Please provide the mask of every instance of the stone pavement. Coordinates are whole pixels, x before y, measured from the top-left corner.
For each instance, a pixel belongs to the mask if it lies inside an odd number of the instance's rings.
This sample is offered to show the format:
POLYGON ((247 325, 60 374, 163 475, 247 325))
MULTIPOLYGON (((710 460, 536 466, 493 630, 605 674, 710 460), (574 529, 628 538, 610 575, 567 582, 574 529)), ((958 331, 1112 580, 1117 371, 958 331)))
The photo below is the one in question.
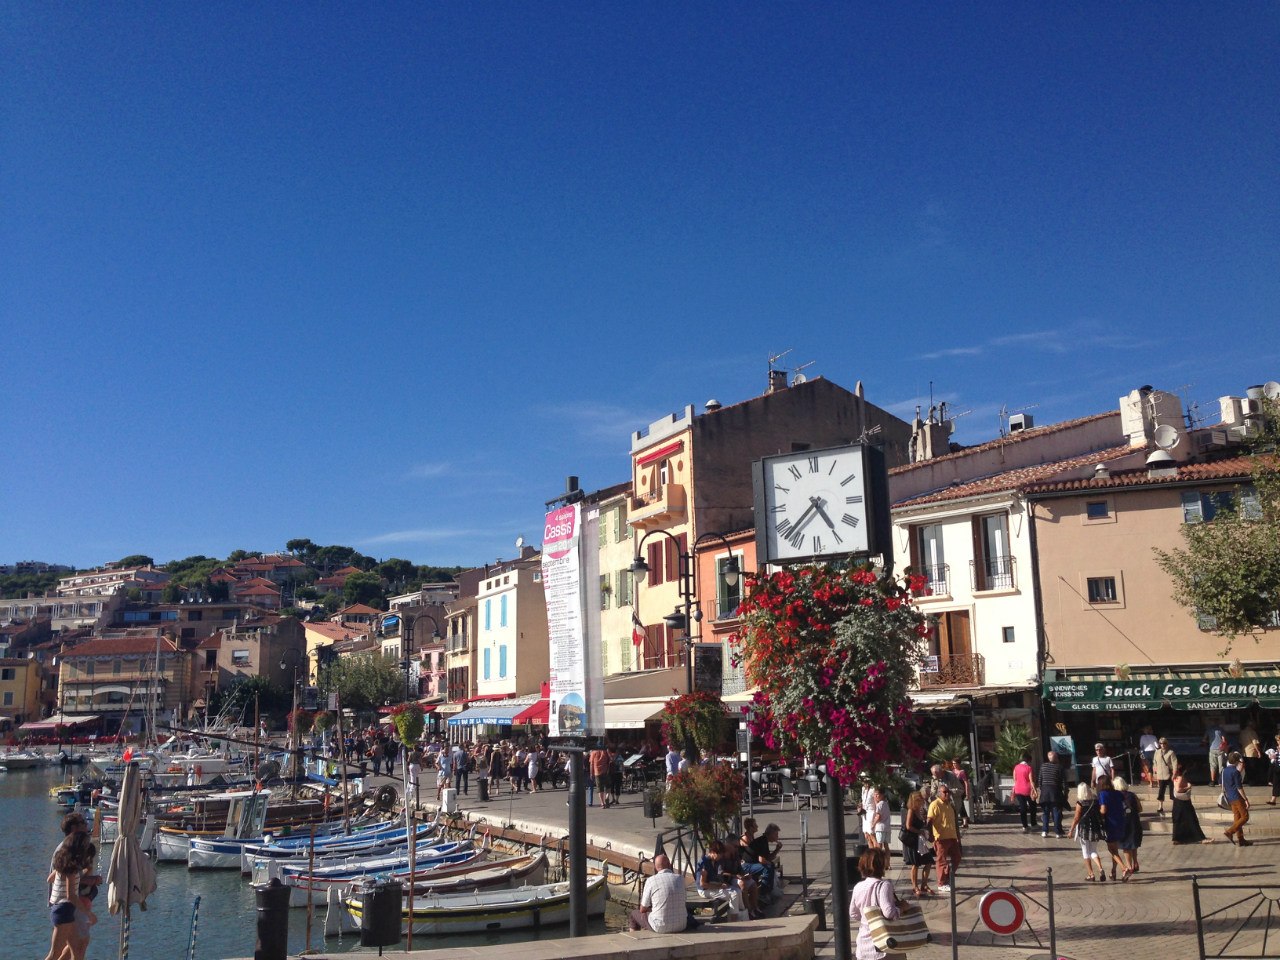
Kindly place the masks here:
MULTIPOLYGON (((1148 817, 1152 827, 1140 852, 1140 872, 1129 882, 1086 883, 1079 847, 1074 841, 1022 833, 1015 814, 1000 814, 967 830, 956 892, 960 960, 1048 957, 1045 871, 1052 867, 1058 953, 1073 960, 1194 960, 1198 955, 1191 879, 1194 874, 1202 884, 1249 884, 1253 889, 1200 891, 1203 909, 1208 912, 1242 900, 1209 923, 1206 938, 1207 956, 1222 955, 1233 930, 1253 911, 1253 925, 1229 944, 1229 956, 1280 957, 1280 876, 1276 864, 1280 842, 1264 835, 1274 834, 1280 811, 1258 802, 1253 809, 1259 828, 1254 846, 1238 848, 1222 838, 1216 810, 1200 809, 1206 834, 1217 838, 1212 845, 1174 846, 1169 841, 1165 824, 1148 817), (991 887, 1012 887, 1027 895, 1027 919, 1039 938, 1018 936, 1016 943, 987 934, 977 921, 978 897, 991 887), (1267 949, 1262 952, 1262 936, 1268 919, 1267 949)), ((800 831, 805 817, 808 833, 805 855, 810 897, 828 893, 830 875, 827 810, 806 811, 775 802, 755 805, 755 816, 762 826, 773 821, 781 826, 789 893, 801 894, 800 831)), ((482 804, 473 783, 470 795, 459 797, 461 812, 471 818, 558 838, 567 834, 568 814, 564 789, 511 795, 507 792, 482 804)), ((588 841, 635 855, 652 856, 657 832, 674 825, 660 818, 656 828, 642 816, 640 794, 625 794, 616 808, 588 808, 588 841)), ((939 895, 923 903, 935 943, 911 955, 922 960, 952 958, 948 899, 939 895)), ((829 930, 816 933, 817 957, 834 958, 833 933, 829 930)), ((893 878, 901 895, 910 889, 909 873, 895 852, 893 878)), ((433 809, 435 791, 423 783, 422 807, 433 809)), ((846 815, 846 836, 857 837, 857 815, 846 815)), ((1207 807, 1212 804, 1205 786, 1196 798, 1207 807)), ((797 897, 793 912, 799 912, 803 898, 797 897)))

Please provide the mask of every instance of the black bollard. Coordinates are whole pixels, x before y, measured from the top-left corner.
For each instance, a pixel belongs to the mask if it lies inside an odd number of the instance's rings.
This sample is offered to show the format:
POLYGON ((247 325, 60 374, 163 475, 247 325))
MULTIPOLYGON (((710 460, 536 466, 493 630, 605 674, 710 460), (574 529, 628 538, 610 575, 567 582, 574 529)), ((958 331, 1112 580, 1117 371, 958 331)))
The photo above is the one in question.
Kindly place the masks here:
POLYGON ((255 886, 257 917, 257 940, 253 960, 287 960, 288 923, 290 888, 282 884, 278 878, 273 878, 269 883, 255 886))

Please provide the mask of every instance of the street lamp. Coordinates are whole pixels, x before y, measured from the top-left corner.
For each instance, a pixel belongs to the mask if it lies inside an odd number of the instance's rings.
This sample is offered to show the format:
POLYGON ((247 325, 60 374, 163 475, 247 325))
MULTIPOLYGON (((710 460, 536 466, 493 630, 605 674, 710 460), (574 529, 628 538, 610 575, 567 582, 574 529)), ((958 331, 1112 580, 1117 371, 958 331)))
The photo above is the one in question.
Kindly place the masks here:
POLYGON ((432 641, 438 641, 442 639, 438 622, 430 613, 421 612, 407 619, 402 618, 403 625, 402 632, 402 666, 405 676, 406 701, 417 700, 417 696, 412 693, 410 674, 410 667, 416 623, 422 619, 428 619, 433 623, 432 641))
POLYGON ((724 535, 714 532, 705 533, 697 537, 687 552, 681 549, 680 539, 666 530, 654 529, 645 533, 636 544, 636 552, 630 571, 638 587, 643 584, 651 569, 642 556, 643 544, 654 534, 661 534, 676 545, 678 560, 678 589, 683 609, 678 608, 662 618, 671 630, 684 630, 684 639, 688 692, 694 692, 694 676, 692 622, 701 622, 702 616, 700 608, 695 611, 693 559, 698 546, 707 540, 719 540, 730 553, 720 574, 729 589, 737 585, 742 573, 732 547, 724 535))

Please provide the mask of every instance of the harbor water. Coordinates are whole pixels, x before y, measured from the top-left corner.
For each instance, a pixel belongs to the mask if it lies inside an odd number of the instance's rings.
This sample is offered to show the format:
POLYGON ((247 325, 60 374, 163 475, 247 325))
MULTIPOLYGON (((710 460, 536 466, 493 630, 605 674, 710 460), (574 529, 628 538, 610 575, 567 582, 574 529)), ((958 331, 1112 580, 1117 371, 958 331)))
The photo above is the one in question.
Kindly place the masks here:
MULTIPOLYGON (((0 900, 0 957, 40 959, 48 952, 50 940, 46 879, 51 855, 62 837, 59 826, 64 810, 48 796, 49 788, 68 779, 60 769, 56 767, 0 773, 0 875, 6 877, 9 894, 0 900)), ((157 864, 157 888, 144 911, 132 910, 129 957, 133 960, 179 960, 186 957, 191 934, 193 902, 200 897, 195 957, 199 960, 254 956, 256 907, 253 886, 236 871, 188 871, 184 864, 157 864)), ((108 914, 105 883, 94 907, 100 921, 92 930, 87 960, 104 960, 118 956, 120 917, 108 914)), ((428 939, 415 936, 414 951, 514 942, 538 938, 533 930, 428 939)), ((325 941, 323 935, 323 907, 316 908, 310 947, 317 952, 340 953, 359 949, 358 934, 325 941)), ((290 910, 289 955, 302 954, 307 944, 307 910, 290 910)), ((607 918, 592 920, 591 933, 603 933, 626 923, 620 906, 610 902, 607 918)), ((106 844, 100 857, 100 872, 106 877, 111 846, 106 844)), ((545 937, 566 937, 567 926, 544 930, 545 937)), ((387 955, 400 952, 388 947, 387 955)))

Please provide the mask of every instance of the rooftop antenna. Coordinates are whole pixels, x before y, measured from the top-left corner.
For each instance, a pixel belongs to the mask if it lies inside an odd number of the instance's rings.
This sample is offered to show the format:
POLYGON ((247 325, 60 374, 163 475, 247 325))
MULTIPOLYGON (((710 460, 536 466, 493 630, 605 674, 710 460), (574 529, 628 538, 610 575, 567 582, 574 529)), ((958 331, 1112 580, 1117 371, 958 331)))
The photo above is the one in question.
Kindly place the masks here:
POLYGON ((776 363, 791 353, 793 348, 788 348, 780 353, 769 357, 769 369, 772 370, 776 363))
POLYGON ((1008 410, 1007 404, 1002 404, 998 414, 999 428, 999 435, 1003 440, 1008 434, 1008 420, 1010 415, 1028 411, 1037 408, 1039 404, 1028 404, 1013 410, 1008 410))
POLYGON ((792 369, 793 376, 792 380, 793 384, 800 384, 806 382, 808 378, 803 372, 806 368, 813 365, 817 361, 810 361, 792 369))

